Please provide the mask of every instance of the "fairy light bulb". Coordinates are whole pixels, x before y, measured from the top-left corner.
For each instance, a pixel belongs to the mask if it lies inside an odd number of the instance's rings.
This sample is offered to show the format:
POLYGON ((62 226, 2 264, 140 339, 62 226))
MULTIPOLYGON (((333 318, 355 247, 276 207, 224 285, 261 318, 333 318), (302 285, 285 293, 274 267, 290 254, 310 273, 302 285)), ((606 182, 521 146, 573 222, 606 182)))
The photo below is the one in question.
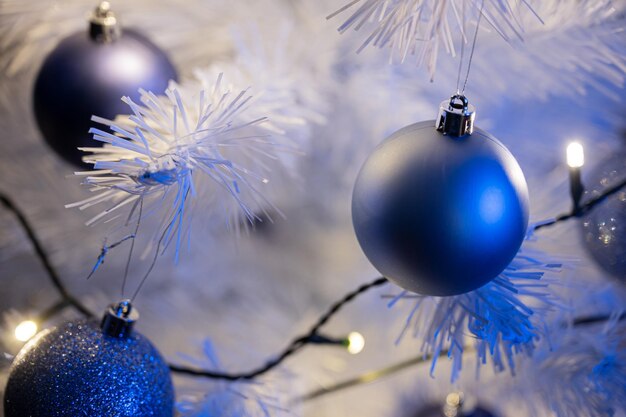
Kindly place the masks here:
POLYGON ((365 345, 365 341, 364 336, 357 332, 351 332, 348 336, 348 342, 347 349, 350 354, 358 354, 363 350, 365 345))
POLYGON ((31 320, 27 320, 22 322, 16 327, 15 331, 15 335, 16 339, 22 342, 25 342, 32 338, 37 332, 38 328, 37 324, 31 320))
POLYGON ((572 211, 577 214, 580 214, 580 203, 584 190, 581 177, 581 168, 584 164, 584 150, 582 145, 578 142, 571 142, 567 147, 566 153, 567 163, 569 167, 570 189, 570 193, 572 201, 572 211))
POLYGON ((578 142, 571 142, 567 147, 567 152, 566 150, 567 158, 567 163, 570 168, 581 168, 584 164, 584 150, 582 145, 578 142))

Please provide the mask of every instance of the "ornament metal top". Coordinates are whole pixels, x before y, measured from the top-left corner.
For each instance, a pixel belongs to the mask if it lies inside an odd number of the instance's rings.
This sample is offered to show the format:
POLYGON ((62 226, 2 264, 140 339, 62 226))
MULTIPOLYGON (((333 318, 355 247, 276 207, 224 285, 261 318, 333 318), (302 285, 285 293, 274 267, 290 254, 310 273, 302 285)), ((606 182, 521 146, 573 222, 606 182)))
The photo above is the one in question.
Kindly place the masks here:
POLYGON ((352 210, 354 228, 361 247, 372 264, 386 277, 408 290, 424 295, 447 296, 469 292, 482 286, 498 276, 514 258, 525 236, 528 223, 528 192, 525 178, 515 158, 498 140, 488 133, 474 126, 475 112, 466 97, 457 94, 441 104, 437 120, 413 124, 397 131, 379 145, 368 158, 357 177, 353 195, 352 210))
POLYGON ((107 335, 120 338, 129 336, 133 328, 135 323, 139 317, 137 310, 133 308, 130 300, 124 300, 117 304, 111 304, 103 316, 101 323, 101 330, 107 335))
POLYGON ((472 134, 474 130, 475 109, 473 105, 469 104, 468 100, 464 95, 456 94, 449 99, 441 102, 436 124, 436 129, 446 135, 458 137, 472 134))
POLYGON ((117 19, 110 7, 110 3, 104 0, 95 10, 89 22, 89 34, 92 39, 98 42, 111 42, 117 40, 121 35, 121 27, 118 23, 117 19))

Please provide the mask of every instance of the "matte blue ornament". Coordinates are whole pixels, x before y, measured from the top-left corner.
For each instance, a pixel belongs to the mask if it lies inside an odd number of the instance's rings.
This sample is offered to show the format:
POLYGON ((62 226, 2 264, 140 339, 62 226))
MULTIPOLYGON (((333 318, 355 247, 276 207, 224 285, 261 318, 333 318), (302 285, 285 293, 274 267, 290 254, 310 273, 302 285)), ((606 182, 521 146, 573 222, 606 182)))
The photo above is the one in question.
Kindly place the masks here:
POLYGON ((50 330, 44 330, 28 342, 16 357, 11 369, 5 393, 4 404, 5 417, 42 417, 95 416, 137 417, 142 416, 173 417, 174 394, 168 366, 153 345, 143 336, 136 332, 131 332, 134 319, 118 313, 113 305, 103 320, 102 328, 94 321, 70 321, 50 330))
POLYGON ((93 140, 87 132, 92 124, 91 115, 113 118, 117 115, 127 113, 127 106, 120 99, 126 95, 137 101, 139 97, 138 88, 160 93, 166 90, 169 80, 177 80, 175 69, 165 53, 144 36, 132 30, 122 31, 104 1, 92 17, 90 31, 81 31, 63 39, 45 60, 36 78, 33 96, 35 118, 45 140, 55 152, 71 163, 82 167, 81 159, 83 154, 77 147, 99 147, 101 143, 93 140))
POLYGON ((449 103, 444 101, 437 124, 434 120, 410 125, 394 133, 375 149, 362 167, 355 184, 352 205, 353 224, 360 245, 371 262, 383 275, 405 289, 424 295, 447 296, 469 292, 484 285, 501 273, 516 255, 525 236, 528 223, 528 191, 524 176, 517 162, 505 146, 487 132, 473 127, 474 111, 463 96, 453 96, 449 103))
MULTIPOLYGON (((585 247, 594 260, 602 269, 611 274, 622 283, 626 285, 626 191, 621 190, 603 201, 591 211, 584 215, 581 228, 583 240, 585 247)), ((586 199, 591 199, 597 197, 605 190, 626 179, 626 146, 599 165, 590 175, 586 183, 586 199)))

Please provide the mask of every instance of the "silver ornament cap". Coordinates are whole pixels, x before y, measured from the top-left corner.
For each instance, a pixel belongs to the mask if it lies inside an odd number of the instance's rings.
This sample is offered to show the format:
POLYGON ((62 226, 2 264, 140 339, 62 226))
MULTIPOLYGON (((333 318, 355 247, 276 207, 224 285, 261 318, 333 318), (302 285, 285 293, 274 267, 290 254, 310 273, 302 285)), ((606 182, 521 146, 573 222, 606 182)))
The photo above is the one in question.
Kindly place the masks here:
POLYGON ((114 13, 111 9, 110 3, 107 1, 102 1, 94 11, 89 21, 89 34, 92 39, 97 42, 106 43, 112 42, 118 39, 121 34, 121 28, 114 13))
POLYGON ((132 332, 135 322, 139 319, 139 314, 136 309, 133 308, 130 300, 124 300, 116 304, 111 304, 103 316, 101 324, 101 328, 104 334, 118 338, 124 338, 129 336, 132 332))
POLYGON ((449 100, 445 100, 441 103, 435 127, 439 131, 446 135, 454 137, 460 137, 472 134, 474 129, 475 109, 473 105, 469 104, 468 100, 463 94, 453 94, 449 100))

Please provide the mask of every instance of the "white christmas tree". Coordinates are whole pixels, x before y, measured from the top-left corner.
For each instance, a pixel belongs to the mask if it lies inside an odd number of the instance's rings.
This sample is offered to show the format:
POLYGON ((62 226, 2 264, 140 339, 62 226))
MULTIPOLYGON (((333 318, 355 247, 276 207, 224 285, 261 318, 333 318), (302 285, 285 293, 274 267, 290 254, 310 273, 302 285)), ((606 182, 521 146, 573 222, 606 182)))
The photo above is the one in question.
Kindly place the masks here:
MULTIPOLYGON (((13 334, 20 322, 39 316, 39 327, 49 327, 82 314, 66 307, 48 308, 67 296, 96 312, 119 297, 122 281, 134 284, 133 302, 142 313, 138 326, 174 367, 177 413, 184 416, 344 416, 424 416, 429 405, 455 416, 471 416, 472 403, 497 416, 626 416, 626 365, 623 304, 626 299, 625 278, 612 276, 593 260, 578 230, 587 217, 554 218, 572 211, 564 146, 573 139, 585 145, 582 183, 592 189, 590 172, 612 154, 624 152, 622 108, 626 73, 625 1, 542 1, 468 0, 242 1, 205 0, 120 2, 112 4, 124 27, 138 29, 170 55, 181 76, 164 91, 141 91, 141 102, 121 97, 129 110, 112 120, 93 115, 94 146, 85 150, 85 160, 94 167, 77 175, 46 146, 32 116, 31 92, 40 63, 69 33, 85 30, 93 2, 82 0, 0 0, 0 128, 0 194, 8 197, 0 214, 0 257, 2 329, 0 333, 0 391, 4 389, 12 358, 23 345, 13 334), (492 282, 470 293, 449 297, 418 296, 382 279, 360 249, 351 223, 352 186, 365 159, 386 136, 406 125, 435 118, 440 102, 461 89, 477 108, 476 124, 499 138, 517 158, 529 183, 531 220, 527 238, 514 261, 492 282), (49 290, 46 273, 34 260, 32 240, 14 216, 16 210, 25 217, 69 294, 49 290), (355 330, 365 337, 358 342, 347 335, 355 330)), ((619 213, 604 237, 626 241, 619 213)), ((626 201, 622 187, 606 199, 626 201)), ((626 173, 616 165, 613 177, 624 180, 626 173)), ((606 209, 604 200, 593 204, 593 210, 606 209)), ((618 183, 603 179, 606 189, 618 183)))

